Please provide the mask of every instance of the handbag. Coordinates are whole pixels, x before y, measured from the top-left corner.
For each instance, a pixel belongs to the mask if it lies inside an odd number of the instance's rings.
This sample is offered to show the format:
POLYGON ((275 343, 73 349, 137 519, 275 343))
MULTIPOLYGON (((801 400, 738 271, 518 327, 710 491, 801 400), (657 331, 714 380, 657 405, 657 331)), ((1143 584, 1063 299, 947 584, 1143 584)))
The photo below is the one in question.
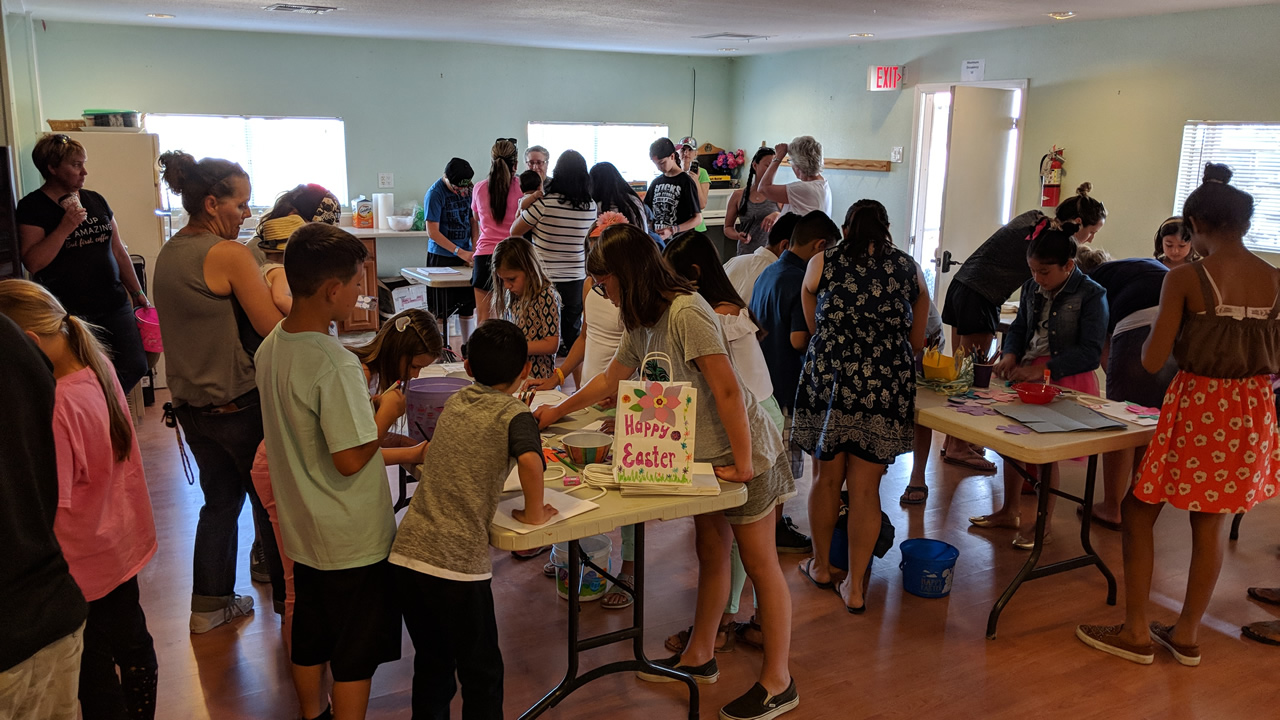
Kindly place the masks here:
POLYGON ((619 383, 613 452, 614 476, 618 484, 692 486, 696 429, 697 390, 688 383, 670 381, 671 358, 662 353, 648 353, 641 366, 641 381, 630 380, 619 383))

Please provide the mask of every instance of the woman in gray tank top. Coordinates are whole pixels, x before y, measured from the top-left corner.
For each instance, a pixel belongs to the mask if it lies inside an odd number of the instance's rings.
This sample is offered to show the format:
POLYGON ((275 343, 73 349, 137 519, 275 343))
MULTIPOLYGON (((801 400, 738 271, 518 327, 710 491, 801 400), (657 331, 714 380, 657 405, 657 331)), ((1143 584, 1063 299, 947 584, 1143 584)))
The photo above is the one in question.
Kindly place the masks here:
POLYGON ((195 538, 190 630, 199 634, 253 611, 253 598, 235 595, 238 516, 248 493, 272 578, 274 598, 284 600, 283 573, 270 522, 253 488, 250 471, 263 431, 253 363, 240 342, 232 301, 238 302, 258 333, 265 336, 281 319, 249 248, 236 241, 241 222, 249 216, 250 181, 240 165, 211 157, 198 162, 187 153, 167 152, 159 158, 166 183, 180 198, 191 220, 166 243, 157 257, 154 296, 166 349, 166 373, 172 396, 172 409, 199 468, 199 479, 204 498, 195 538))
POLYGON ((767 244, 769 230, 763 226, 764 219, 779 211, 781 205, 766 197, 759 187, 759 180, 775 153, 774 149, 762 146, 756 152, 752 160, 746 184, 731 196, 726 212, 724 231, 725 237, 736 242, 736 255, 748 255, 767 244))

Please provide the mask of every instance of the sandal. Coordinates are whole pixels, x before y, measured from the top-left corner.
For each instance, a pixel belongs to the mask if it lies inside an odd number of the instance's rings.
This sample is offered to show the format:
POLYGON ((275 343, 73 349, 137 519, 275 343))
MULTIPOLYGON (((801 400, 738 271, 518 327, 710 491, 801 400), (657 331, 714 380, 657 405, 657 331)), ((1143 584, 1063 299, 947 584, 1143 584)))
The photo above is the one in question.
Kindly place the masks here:
POLYGON ((811 583, 819 589, 825 590, 834 588, 834 583, 830 581, 825 582, 821 582, 815 579, 812 574, 812 568, 815 558, 809 558, 798 566, 799 572, 811 583))
POLYGON ((1276 646, 1280 646, 1280 621, 1272 620, 1252 623, 1241 628, 1242 634, 1246 637, 1255 641, 1266 644, 1276 646))
POLYGON ((756 620, 756 616, 753 616, 747 623, 734 623, 733 633, 740 642, 757 649, 763 650, 763 632, 761 627, 756 620))
POLYGON ((976 457, 968 459, 957 458, 947 455, 944 450, 942 454, 943 462, 967 468, 974 471, 988 474, 996 472, 997 468, 995 463, 983 457, 976 457))
POLYGON ((925 504, 929 494, 929 489, 927 485, 916 486, 914 485, 908 485, 900 498, 900 504, 910 505, 925 504), (916 499, 911 499, 914 494, 916 499))
POLYGON ((1276 597, 1280 594, 1280 589, 1272 588, 1250 587, 1247 590, 1247 596, 1252 599, 1264 603, 1274 605, 1280 605, 1280 598, 1276 597), (1273 595, 1267 595, 1262 593, 1270 593, 1273 595))
MULTIPOLYGON (((724 642, 715 644, 714 653, 726 653, 733 652, 738 638, 738 627, 746 624, 731 621, 717 627, 717 639, 724 634, 724 642)), ((664 647, 669 651, 675 653, 683 653, 692 632, 692 626, 669 636, 664 643, 664 647)))
POLYGON ((634 576, 621 572, 617 577, 618 581, 614 589, 601 599, 601 607, 608 610, 623 609, 631 606, 634 602, 634 598, 631 593, 618 589, 619 585, 634 593, 634 576))

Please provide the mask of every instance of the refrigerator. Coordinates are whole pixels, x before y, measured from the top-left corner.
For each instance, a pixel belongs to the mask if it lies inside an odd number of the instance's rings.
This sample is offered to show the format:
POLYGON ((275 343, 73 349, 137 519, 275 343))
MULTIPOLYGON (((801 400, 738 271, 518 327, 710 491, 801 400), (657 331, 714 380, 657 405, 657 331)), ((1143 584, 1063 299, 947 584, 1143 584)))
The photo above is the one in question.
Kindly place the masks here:
MULTIPOLYGON (((148 289, 154 288, 153 276, 156 258, 165 240, 163 219, 156 212, 163 209, 158 163, 159 147, 158 136, 154 134, 130 132, 102 132, 82 131, 74 134, 74 138, 86 148, 88 174, 84 188, 100 193, 111 207, 123 241, 130 254, 144 257, 147 277, 145 284, 148 289)), ((163 354, 155 369, 155 386, 166 387, 163 354)))

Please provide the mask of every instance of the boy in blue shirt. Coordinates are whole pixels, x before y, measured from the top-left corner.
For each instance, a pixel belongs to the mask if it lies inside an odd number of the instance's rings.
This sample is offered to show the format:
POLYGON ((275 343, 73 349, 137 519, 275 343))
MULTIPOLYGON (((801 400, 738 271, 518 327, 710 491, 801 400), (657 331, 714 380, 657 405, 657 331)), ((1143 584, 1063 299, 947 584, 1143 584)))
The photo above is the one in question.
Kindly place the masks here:
POLYGON ((391 569, 387 557, 396 528, 380 444, 405 409, 404 395, 395 388, 370 401, 367 384, 358 359, 328 334, 330 322, 348 318, 359 294, 358 277, 367 253, 358 239, 336 227, 314 222, 292 233, 283 262, 294 300, 289 315, 268 335, 255 356, 266 444, 285 551, 295 562, 295 609, 291 648, 292 671, 304 718, 363 718, 376 665, 400 658, 401 625, 391 586, 391 569), (332 711, 324 705, 323 675, 327 664, 333 677, 332 711))
POLYGON ((458 679, 463 686, 463 716, 468 719, 502 720, 503 669, 491 587, 492 569, 488 545, 489 527, 513 461, 517 464, 526 507, 513 513, 514 519, 534 526, 547 522, 557 511, 544 503, 544 465, 539 427, 526 405, 510 393, 521 388, 530 370, 524 333, 513 323, 494 319, 481 324, 471 336, 466 368, 476 383, 457 391, 445 404, 423 464, 421 482, 403 520, 390 556, 405 623, 415 646, 412 705, 414 718, 448 718, 458 679))

